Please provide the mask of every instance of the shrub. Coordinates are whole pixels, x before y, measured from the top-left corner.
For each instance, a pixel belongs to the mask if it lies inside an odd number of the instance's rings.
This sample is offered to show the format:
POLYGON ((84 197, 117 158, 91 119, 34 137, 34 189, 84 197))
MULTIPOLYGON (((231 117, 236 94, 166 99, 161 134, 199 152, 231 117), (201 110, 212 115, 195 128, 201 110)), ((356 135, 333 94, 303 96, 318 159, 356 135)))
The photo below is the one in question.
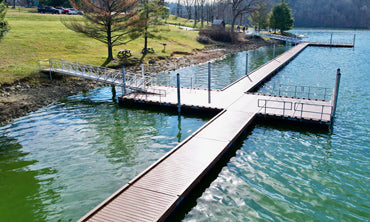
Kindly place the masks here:
POLYGON ((215 41, 226 42, 234 42, 232 41, 237 38, 235 38, 235 33, 228 32, 224 30, 216 29, 204 29, 199 32, 199 36, 204 36, 208 37, 213 40, 215 41))
POLYGON ((212 41, 209 37, 204 35, 199 35, 201 36, 198 36, 196 40, 201 43, 204 44, 211 44, 212 42, 212 41))

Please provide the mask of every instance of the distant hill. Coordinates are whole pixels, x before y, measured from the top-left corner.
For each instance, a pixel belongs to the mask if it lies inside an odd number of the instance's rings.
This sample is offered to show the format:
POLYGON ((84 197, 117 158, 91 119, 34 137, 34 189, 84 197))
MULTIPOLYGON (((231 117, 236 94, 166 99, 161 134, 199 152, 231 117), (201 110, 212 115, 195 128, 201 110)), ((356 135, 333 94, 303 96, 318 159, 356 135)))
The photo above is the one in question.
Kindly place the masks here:
MULTIPOLYGON (((287 0, 287 1, 292 9, 295 22, 295 27, 319 27, 342 28, 355 28, 370 29, 370 0, 287 0)), ((280 0, 276 1, 280 3, 280 0)))

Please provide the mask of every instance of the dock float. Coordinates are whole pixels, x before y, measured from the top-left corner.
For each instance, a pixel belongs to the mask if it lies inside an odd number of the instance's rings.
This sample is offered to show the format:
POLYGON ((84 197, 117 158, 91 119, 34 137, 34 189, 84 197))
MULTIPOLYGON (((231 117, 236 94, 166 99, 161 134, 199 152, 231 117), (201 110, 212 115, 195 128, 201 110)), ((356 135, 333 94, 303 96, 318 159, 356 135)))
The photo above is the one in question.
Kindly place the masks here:
MULTIPOLYGON (((267 117, 292 119, 311 122, 317 124, 328 124, 332 121, 335 102, 331 100, 325 100, 277 96, 256 94, 251 92, 273 75, 307 47, 310 43, 302 43, 260 67, 222 90, 211 91, 212 101, 208 100, 207 90, 197 89, 181 88, 181 106, 194 109, 216 110, 220 112, 203 126, 174 148, 168 153, 109 197, 79 220, 84 221, 164 221, 169 218, 174 211, 180 207, 184 200, 233 145, 242 133, 260 116, 267 117)), ((179 104, 176 87, 152 86, 166 92, 165 94, 131 93, 119 98, 121 104, 137 104, 141 106, 148 106, 153 105, 176 108, 179 104)))

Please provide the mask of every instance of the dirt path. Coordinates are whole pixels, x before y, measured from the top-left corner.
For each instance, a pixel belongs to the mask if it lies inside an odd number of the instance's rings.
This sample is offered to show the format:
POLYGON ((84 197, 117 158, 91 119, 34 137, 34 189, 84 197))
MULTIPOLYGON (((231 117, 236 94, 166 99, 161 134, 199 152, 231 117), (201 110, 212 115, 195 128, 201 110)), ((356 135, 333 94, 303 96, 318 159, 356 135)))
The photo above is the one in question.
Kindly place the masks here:
MULTIPOLYGON (((49 80, 47 75, 40 74, 40 79, 36 80, 37 84, 33 84, 32 81, 24 81, 16 82, 11 85, 2 85, 0 88, 0 126, 10 122, 14 119, 25 115, 55 101, 84 91, 88 91, 97 87, 105 85, 94 81, 93 81, 70 77, 64 78, 58 78, 51 81, 49 80)), ((153 65, 148 65, 146 71, 150 73, 154 73, 162 71, 178 69, 184 67, 205 62, 214 59, 219 58, 227 54, 240 51, 252 50, 268 44, 267 42, 260 40, 255 41, 250 41, 246 43, 211 47, 206 48, 200 51, 194 51, 191 55, 187 55, 182 57, 175 57, 168 60, 157 62, 153 65)), ((140 72, 140 68, 136 67, 132 67, 127 70, 130 72, 140 72)))

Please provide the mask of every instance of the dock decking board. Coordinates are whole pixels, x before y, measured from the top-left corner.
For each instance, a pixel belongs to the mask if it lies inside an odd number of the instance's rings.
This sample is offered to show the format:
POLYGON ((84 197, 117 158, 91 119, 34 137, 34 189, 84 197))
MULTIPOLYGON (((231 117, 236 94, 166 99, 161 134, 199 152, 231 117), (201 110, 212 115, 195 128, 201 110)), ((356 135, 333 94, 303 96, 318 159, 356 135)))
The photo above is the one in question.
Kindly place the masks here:
MULTIPOLYGON (((208 90, 198 89, 181 88, 181 104, 190 107, 206 107, 210 109, 224 110, 163 157, 131 181, 93 210, 79 220, 82 221, 161 221, 166 219, 171 213, 191 191, 232 145, 239 136, 253 121, 258 114, 295 118, 303 118, 320 122, 315 115, 302 115, 298 112, 285 110, 283 114, 281 109, 266 108, 266 113, 263 107, 258 106, 258 100, 275 100, 278 108, 282 101, 293 103, 305 102, 314 104, 318 107, 323 105, 331 106, 331 101, 322 101, 254 94, 247 93, 272 75, 310 44, 306 43, 298 45, 244 77, 220 91, 212 91, 211 103, 208 103, 208 90)), ((120 99, 120 102, 137 102, 141 104, 152 103, 167 106, 177 106, 177 89, 173 87, 155 86, 166 91, 166 95, 143 94, 139 95, 129 94, 120 99)), ((330 121, 330 117, 325 116, 323 121, 330 121)))

